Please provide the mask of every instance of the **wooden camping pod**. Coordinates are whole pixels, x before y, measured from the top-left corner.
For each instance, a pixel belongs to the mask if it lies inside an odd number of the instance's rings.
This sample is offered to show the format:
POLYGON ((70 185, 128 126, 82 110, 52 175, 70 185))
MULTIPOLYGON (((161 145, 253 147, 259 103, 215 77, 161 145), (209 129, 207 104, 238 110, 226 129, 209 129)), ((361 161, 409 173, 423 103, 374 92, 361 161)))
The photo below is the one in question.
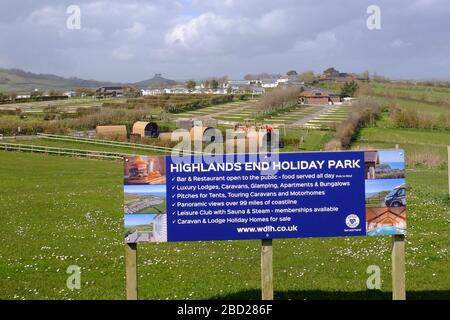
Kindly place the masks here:
POLYGON ((190 131, 192 141, 213 142, 223 142, 223 137, 221 131, 215 128, 211 127, 193 126, 190 131))
POLYGON ((171 141, 172 133, 173 132, 164 132, 159 134, 158 138, 163 141, 171 141))
POLYGON ((127 130, 125 125, 113 125, 111 126, 97 126, 96 129, 96 138, 103 139, 117 140, 122 141, 126 141, 127 139, 127 130))
POLYGON ((150 137, 154 138, 158 137, 159 131, 158 133, 158 128, 157 124, 153 122, 138 121, 134 123, 132 130, 132 134, 138 134, 142 137, 150 137))

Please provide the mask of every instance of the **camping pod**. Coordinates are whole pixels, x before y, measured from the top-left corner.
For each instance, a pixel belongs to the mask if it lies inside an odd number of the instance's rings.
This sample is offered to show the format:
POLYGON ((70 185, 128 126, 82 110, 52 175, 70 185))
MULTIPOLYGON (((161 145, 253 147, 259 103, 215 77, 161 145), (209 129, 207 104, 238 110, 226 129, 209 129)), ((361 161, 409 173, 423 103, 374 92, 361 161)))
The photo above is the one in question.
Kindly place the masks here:
POLYGON ((190 130, 191 138, 194 141, 200 141, 208 143, 211 142, 223 142, 223 137, 221 131, 217 129, 212 127, 207 127, 195 126, 190 130))
POLYGON ((138 122, 135 122, 132 129, 132 133, 134 134, 138 134, 142 137, 146 137, 157 138, 159 134, 158 130, 158 126, 156 123, 152 122, 136 121, 138 122))
POLYGON ((111 126, 97 126, 96 129, 96 138, 100 139, 104 139, 122 141, 126 141, 127 139, 127 130, 125 125, 113 125, 111 126))

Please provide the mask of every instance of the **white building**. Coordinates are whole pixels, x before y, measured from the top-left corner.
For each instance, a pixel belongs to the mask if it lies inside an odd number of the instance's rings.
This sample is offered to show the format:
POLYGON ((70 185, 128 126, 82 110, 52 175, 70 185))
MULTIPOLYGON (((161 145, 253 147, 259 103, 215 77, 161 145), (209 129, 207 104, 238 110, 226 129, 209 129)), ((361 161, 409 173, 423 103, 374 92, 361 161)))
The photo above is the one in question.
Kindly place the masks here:
POLYGON ((262 88, 274 88, 278 86, 278 84, 277 80, 273 79, 265 79, 267 80, 262 80, 261 84, 262 88))
POLYGON ((32 96, 29 94, 19 93, 21 94, 17 94, 16 97, 18 99, 30 98, 32 96))
POLYGON ((163 89, 165 94, 182 94, 189 93, 189 90, 183 86, 173 86, 175 87, 167 88, 163 89))
POLYGON ((249 80, 229 80, 228 82, 228 86, 234 87, 235 86, 240 86, 251 85, 251 81, 249 80))
POLYGON ((71 97, 75 97, 76 96, 76 92, 72 90, 69 91, 65 92, 62 94, 65 96, 71 97))
POLYGON ((159 89, 142 89, 141 92, 143 96, 146 96, 159 95, 163 93, 163 90, 159 89))
POLYGON ((289 79, 287 78, 282 78, 275 80, 277 81, 277 85, 281 83, 285 83, 289 81, 289 79))

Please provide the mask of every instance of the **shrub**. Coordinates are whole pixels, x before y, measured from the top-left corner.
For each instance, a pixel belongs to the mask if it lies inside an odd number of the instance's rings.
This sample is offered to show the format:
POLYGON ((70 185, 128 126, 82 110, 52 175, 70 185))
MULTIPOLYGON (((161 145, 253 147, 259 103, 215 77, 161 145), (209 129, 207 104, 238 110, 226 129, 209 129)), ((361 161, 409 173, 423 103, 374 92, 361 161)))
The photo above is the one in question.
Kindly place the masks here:
POLYGON ((336 126, 333 139, 325 145, 325 150, 334 150, 347 149, 358 132, 360 128, 369 124, 373 124, 377 119, 382 110, 382 108, 377 101, 369 97, 361 97, 352 104, 352 112, 346 120, 336 126))
POLYGON ((406 156, 406 162, 408 166, 423 166, 428 168, 432 168, 439 167, 446 165, 446 161, 445 157, 439 154, 435 153, 431 151, 432 152, 423 152, 409 153, 407 158, 406 156))
POLYGON ((283 109, 291 107, 297 104, 298 96, 302 92, 302 88, 293 87, 289 87, 285 88, 283 87, 281 88, 277 88, 262 97, 258 103, 259 111, 256 117, 262 117, 279 111, 283 109))
POLYGON ((390 118, 394 126, 401 128, 407 128, 430 129, 434 130, 438 129, 445 130, 450 130, 450 117, 442 113, 436 117, 431 116, 426 114, 421 114, 414 110, 406 110, 394 106, 390 108, 390 118))

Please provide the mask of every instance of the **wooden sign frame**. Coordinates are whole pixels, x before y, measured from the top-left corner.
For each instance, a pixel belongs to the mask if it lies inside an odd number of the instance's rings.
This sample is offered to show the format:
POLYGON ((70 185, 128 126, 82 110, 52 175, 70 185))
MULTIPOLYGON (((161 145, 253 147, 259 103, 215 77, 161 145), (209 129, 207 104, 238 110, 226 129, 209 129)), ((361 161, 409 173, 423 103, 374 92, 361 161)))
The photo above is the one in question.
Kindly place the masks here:
MULTIPOLYGON (((392 300, 406 300, 405 243, 405 235, 392 235, 392 242, 391 254, 392 266, 392 300)), ((262 300, 274 300, 273 281, 273 239, 261 239, 261 296, 262 300)), ((126 286, 126 294, 127 300, 138 300, 138 278, 137 243, 131 243, 131 244, 125 243, 126 286)), ((450 196, 450 146, 448 146, 448 164, 449 186, 449 198, 450 196)), ((398 144, 395 149, 399 149, 398 144)))

